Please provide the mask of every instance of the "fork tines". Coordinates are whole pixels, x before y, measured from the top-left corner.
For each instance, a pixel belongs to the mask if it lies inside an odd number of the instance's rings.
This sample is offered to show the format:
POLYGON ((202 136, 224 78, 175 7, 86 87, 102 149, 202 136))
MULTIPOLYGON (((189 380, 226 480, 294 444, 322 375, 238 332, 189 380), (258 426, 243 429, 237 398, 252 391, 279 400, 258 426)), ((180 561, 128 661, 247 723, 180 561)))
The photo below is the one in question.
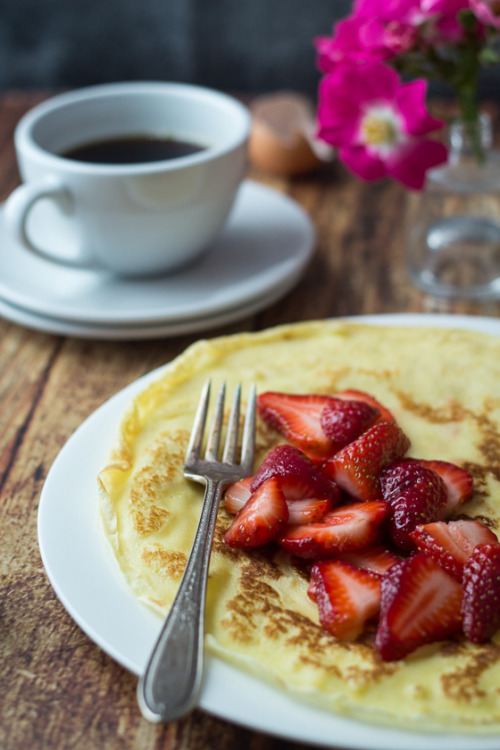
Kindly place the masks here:
MULTIPOLYGON (((255 385, 251 386, 248 398, 241 443, 240 461, 237 465, 242 384, 238 383, 235 390, 227 427, 225 443, 222 458, 222 463, 240 467, 242 475, 249 475, 253 469, 256 418, 256 390, 255 385)), ((210 379, 203 387, 194 422, 186 455, 186 469, 194 469, 194 465, 202 460, 206 462, 219 462, 219 458, 226 390, 226 384, 222 383, 219 391, 208 437, 204 456, 201 460, 201 454, 210 398, 211 384, 210 379)))

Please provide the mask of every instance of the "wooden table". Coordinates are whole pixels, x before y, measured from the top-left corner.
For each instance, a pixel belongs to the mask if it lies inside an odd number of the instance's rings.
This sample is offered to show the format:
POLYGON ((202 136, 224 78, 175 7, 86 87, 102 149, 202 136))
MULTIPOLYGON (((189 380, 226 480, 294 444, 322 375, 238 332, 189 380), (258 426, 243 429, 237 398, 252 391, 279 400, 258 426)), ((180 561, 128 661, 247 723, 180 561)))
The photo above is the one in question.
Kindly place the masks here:
MULTIPOLYGON (((199 711, 171 726, 153 726, 141 718, 136 701, 136 677, 114 662, 82 632, 59 602, 44 572, 37 544, 37 508, 44 479, 59 451, 78 425, 110 396, 145 373, 173 358, 198 337, 194 335, 136 342, 109 342, 75 339, 33 331, 0 319, 0 535, 1 584, 0 603, 0 747, 4 750, 120 750, 210 750, 228 748, 271 750, 305 747, 241 728, 199 711)), ((317 250, 302 280, 292 292, 266 310, 232 325, 203 333, 209 337, 307 319, 375 313, 429 312, 500 316, 500 301, 478 305, 429 299, 411 286, 403 268, 404 234, 401 220, 408 194, 393 182, 365 184, 349 176, 341 166, 333 165, 300 179, 287 180, 252 171, 251 176, 294 198, 310 213, 317 230, 317 250)), ((44 96, 12 92, 0 97, 0 200, 4 200, 19 181, 12 140, 14 127, 21 114, 44 96)))

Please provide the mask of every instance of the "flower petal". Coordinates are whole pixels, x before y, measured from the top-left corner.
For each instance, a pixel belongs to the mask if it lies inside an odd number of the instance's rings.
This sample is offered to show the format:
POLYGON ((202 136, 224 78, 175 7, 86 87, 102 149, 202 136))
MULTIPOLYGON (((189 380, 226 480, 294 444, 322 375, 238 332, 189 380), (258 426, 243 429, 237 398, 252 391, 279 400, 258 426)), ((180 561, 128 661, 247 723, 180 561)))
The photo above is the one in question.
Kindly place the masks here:
POLYGON ((447 162, 447 149, 442 143, 428 139, 420 140, 409 140, 392 151, 386 161, 387 174, 411 189, 420 190, 425 186, 426 171, 447 162))
POLYGON ((362 145, 350 145, 341 149, 339 153, 340 158, 355 175, 367 181, 377 180, 383 177, 387 174, 387 169, 383 160, 374 152, 372 152, 362 145))
POLYGON ((500 8, 497 3, 492 2, 492 0, 470 0, 470 5, 471 9, 479 21, 488 26, 491 26, 500 29, 500 8))
POLYGON ((319 97, 317 114, 318 118, 318 137, 335 146, 340 146, 353 140, 358 129, 358 125, 361 114, 358 102, 345 94, 342 86, 338 86, 335 74, 330 74, 321 81, 319 89, 319 97))
POLYGON ((444 127, 444 122, 436 119, 430 116, 426 109, 425 100, 427 89, 427 82, 423 79, 418 79, 410 83, 402 85, 399 89, 396 95, 396 102, 404 122, 406 131, 412 135, 421 136, 438 129, 444 127))
POLYGON ((357 71, 357 76, 351 75, 347 82, 351 89, 351 96, 357 97, 364 102, 378 101, 389 101, 394 98, 400 84, 398 74, 391 68, 381 63, 372 63, 357 71))

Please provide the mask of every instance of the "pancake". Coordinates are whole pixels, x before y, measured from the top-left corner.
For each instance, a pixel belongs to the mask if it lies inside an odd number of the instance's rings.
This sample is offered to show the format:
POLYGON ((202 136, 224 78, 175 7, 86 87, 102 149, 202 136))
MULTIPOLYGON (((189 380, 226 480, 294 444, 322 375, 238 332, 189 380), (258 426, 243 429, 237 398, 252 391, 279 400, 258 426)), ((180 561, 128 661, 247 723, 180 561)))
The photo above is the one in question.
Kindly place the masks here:
MULTIPOLYGON (((197 342, 164 369, 158 379, 135 398, 126 410, 108 461, 98 477, 100 502, 105 529, 127 583, 140 601, 165 616, 173 600, 190 550, 201 506, 202 488, 184 479, 182 471, 185 452, 201 388, 210 376, 215 391, 224 379, 230 395, 238 381, 243 384, 243 403, 253 381, 259 391, 328 394, 354 388, 371 394, 390 410, 412 443, 408 456, 450 461, 468 469, 474 479, 475 493, 460 514, 483 522, 500 535, 500 338, 461 330, 382 326, 324 321, 315 321, 197 342)), ((459 638, 422 647, 404 659, 385 663, 374 648, 374 630, 368 629, 356 642, 341 643, 320 627, 317 608, 307 595, 309 580, 305 564, 274 545, 245 551, 227 546, 222 538, 232 519, 221 504, 213 548, 207 594, 206 645, 210 651, 234 665, 280 687, 295 698, 360 720, 422 731, 450 730, 492 735, 500 731, 500 634, 480 646, 459 638)), ((272 428, 258 421, 256 467, 282 438, 272 428)))

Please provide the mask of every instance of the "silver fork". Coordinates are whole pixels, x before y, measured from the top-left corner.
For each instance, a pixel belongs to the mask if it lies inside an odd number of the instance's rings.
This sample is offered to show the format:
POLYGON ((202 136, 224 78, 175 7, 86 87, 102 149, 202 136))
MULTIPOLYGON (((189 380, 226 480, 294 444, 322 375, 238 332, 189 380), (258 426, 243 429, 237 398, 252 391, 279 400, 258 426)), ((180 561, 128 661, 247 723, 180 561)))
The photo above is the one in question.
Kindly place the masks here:
POLYGON ((222 460, 219 458, 225 396, 225 383, 220 389, 204 456, 201 455, 210 395, 210 381, 203 387, 185 459, 184 476, 205 485, 205 493, 199 522, 190 554, 177 595, 154 648, 145 671, 138 684, 138 700, 143 716, 153 722, 170 722, 183 717, 195 707, 201 686, 204 650, 204 616, 207 578, 213 537, 218 508, 222 492, 228 485, 251 474, 253 468, 255 439, 256 397, 255 387, 252 386, 248 399, 239 462, 237 457, 238 445, 241 386, 237 386, 231 408, 222 460))

